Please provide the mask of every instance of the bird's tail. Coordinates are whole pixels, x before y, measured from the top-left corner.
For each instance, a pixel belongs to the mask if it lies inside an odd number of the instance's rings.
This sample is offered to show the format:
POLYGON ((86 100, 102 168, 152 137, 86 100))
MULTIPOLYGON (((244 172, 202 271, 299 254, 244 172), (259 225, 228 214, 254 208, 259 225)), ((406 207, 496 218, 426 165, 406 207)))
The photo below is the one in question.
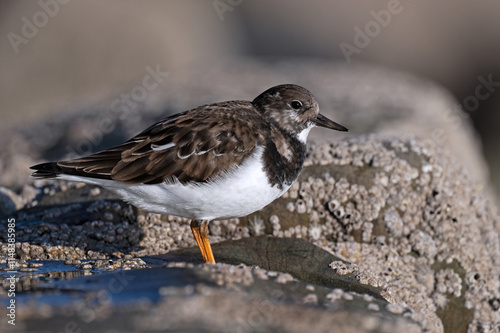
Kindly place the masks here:
POLYGON ((31 174, 32 177, 41 179, 54 178, 63 173, 63 168, 59 167, 56 162, 50 162, 48 163, 44 163, 35 165, 30 167, 30 169, 37 170, 31 174))

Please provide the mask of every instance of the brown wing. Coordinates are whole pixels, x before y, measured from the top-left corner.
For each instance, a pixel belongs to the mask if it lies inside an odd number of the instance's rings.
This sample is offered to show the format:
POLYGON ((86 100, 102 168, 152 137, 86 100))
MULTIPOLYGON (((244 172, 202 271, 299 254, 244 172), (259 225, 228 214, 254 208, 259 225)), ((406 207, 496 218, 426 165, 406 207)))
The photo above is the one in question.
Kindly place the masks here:
POLYGON ((178 114, 163 120, 121 145, 77 160, 59 162, 56 164, 68 173, 97 178, 108 178, 132 184, 142 183, 151 184, 159 183, 176 177, 180 182, 203 182, 214 178, 228 171, 251 155, 256 146, 264 142, 261 131, 265 123, 249 102, 232 101, 204 106, 178 114))

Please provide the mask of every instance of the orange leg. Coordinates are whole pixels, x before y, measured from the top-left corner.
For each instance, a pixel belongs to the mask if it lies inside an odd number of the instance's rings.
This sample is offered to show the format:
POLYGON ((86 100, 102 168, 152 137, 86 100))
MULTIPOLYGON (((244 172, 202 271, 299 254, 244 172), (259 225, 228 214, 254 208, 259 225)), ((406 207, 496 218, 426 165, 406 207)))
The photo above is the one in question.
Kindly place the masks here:
POLYGON ((208 228, 208 221, 198 220, 192 220, 191 225, 191 229, 199 248, 203 258, 204 262, 216 263, 212 251, 208 236, 209 233, 208 228))

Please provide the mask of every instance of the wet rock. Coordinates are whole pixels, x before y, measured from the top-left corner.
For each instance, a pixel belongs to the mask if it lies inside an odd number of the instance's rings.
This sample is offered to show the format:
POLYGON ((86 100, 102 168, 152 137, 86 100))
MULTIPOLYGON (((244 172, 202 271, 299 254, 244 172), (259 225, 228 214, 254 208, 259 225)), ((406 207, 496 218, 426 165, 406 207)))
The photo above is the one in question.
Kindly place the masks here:
POLYGON ((23 323, 27 331, 37 332, 48 328, 53 329, 63 323, 71 322, 83 331, 99 330, 106 333, 109 329, 132 332, 156 331, 160 330, 218 332, 227 330, 269 332, 278 330, 284 332, 321 332, 330 331, 355 332, 422 332, 421 328, 409 318, 404 311, 394 312, 386 301, 352 292, 312 285, 290 278, 283 279, 284 275, 253 266, 221 264, 210 265, 178 263, 163 267, 125 271, 119 271, 47 284, 38 288, 49 295, 53 291, 63 290, 74 298, 62 312, 57 305, 50 305, 41 311, 40 307, 27 306, 20 309, 20 315, 31 318, 23 323))
POLYGON ((148 267, 142 259, 138 258, 134 258, 132 259, 127 259, 105 260, 93 260, 82 263, 78 260, 79 261, 65 261, 65 265, 75 265, 75 267, 79 269, 99 271, 126 270, 142 268, 148 267))

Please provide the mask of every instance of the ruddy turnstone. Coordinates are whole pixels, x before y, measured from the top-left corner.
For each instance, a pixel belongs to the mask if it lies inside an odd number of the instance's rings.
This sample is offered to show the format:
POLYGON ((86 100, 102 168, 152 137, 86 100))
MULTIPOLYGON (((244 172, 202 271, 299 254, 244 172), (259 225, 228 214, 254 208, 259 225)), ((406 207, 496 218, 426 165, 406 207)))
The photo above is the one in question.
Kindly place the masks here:
POLYGON ((99 185, 116 193, 125 200, 147 211, 163 214, 170 214, 191 219, 191 229, 205 262, 215 262, 209 241, 208 221, 215 219, 225 219, 247 215, 264 207, 285 193, 297 178, 302 168, 306 155, 306 140, 311 129, 317 126, 343 131, 347 129, 319 113, 318 103, 309 91, 297 85, 287 84, 269 88, 252 101, 231 101, 205 105, 165 118, 123 144, 80 159, 39 164, 30 168, 36 170, 31 176, 38 178, 55 178, 99 185))

